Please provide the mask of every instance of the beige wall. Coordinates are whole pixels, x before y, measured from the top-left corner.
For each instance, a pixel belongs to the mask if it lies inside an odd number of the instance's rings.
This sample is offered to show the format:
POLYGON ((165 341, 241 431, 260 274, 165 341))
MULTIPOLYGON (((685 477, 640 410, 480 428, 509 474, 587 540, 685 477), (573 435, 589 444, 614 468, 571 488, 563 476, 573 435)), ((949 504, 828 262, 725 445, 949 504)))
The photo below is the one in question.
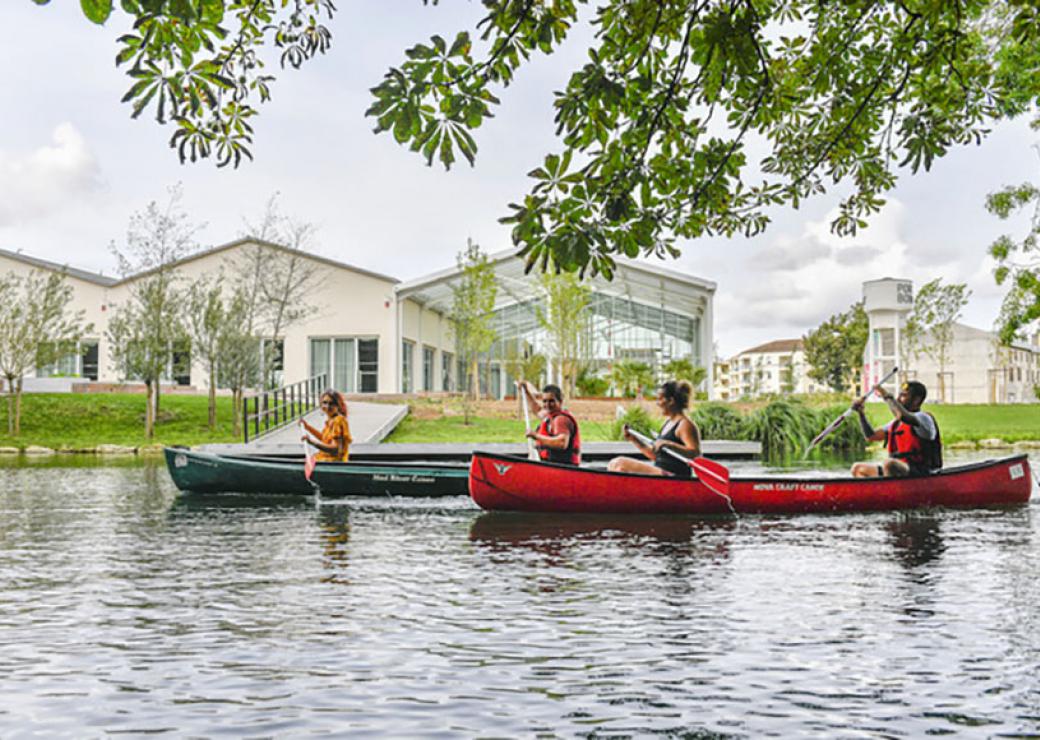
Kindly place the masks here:
MULTIPOLYGON (((67 284, 73 288, 73 297, 69 307, 70 314, 82 310, 85 324, 92 324, 93 328, 84 334, 83 340, 99 340, 99 352, 104 349, 104 332, 109 314, 107 308, 109 289, 104 286, 67 275, 67 284)), ((23 278, 35 270, 40 273, 49 274, 50 270, 0 255, 0 275, 14 274, 23 278)), ((99 373, 103 371, 99 356, 99 373)))
MULTIPOLYGON (((444 390, 442 380, 444 353, 454 353, 454 342, 449 320, 439 312, 430 310, 409 299, 404 299, 401 303, 401 340, 411 342, 413 346, 412 381, 410 385, 412 391, 423 391, 423 348, 428 347, 434 350, 433 383, 431 390, 436 391, 444 390)), ((402 389, 404 384, 402 377, 402 389)))

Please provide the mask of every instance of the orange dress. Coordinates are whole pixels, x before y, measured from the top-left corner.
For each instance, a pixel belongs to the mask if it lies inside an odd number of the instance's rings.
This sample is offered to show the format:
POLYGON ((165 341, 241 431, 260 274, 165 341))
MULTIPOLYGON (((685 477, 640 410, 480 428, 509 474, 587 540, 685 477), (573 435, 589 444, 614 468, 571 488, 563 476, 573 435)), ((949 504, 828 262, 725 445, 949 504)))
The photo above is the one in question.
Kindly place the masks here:
POLYGON ((344 450, 341 458, 334 454, 318 450, 315 458, 318 462, 346 462, 349 457, 349 446, 352 441, 347 418, 339 414, 327 420, 322 431, 321 439, 322 443, 338 448, 338 440, 344 439, 344 450))

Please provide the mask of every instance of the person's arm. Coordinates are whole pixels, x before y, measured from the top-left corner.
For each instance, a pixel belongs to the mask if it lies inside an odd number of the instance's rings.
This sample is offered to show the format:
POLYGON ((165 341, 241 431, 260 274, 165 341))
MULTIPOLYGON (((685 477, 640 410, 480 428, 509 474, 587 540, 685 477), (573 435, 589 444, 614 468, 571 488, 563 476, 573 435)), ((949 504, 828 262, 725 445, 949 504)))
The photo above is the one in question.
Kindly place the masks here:
POLYGON ((317 429, 311 425, 305 420, 301 418, 300 422, 307 432, 313 436, 317 438, 321 438, 321 432, 317 429))
POLYGON ((565 417, 559 416, 550 423, 550 430, 554 433, 551 435, 542 435, 534 431, 530 432, 526 435, 534 440, 543 447, 555 449, 567 449, 573 432, 572 425, 569 419, 565 417))
POLYGON ((518 381, 518 385, 522 392, 522 396, 523 402, 527 404, 530 412, 533 416, 538 416, 541 411, 541 404, 534 397, 531 391, 531 384, 523 380, 518 381))
POLYGON ((866 441, 879 441, 884 439, 886 434, 885 428, 875 430, 870 423, 866 416, 864 406, 865 397, 861 397, 854 401, 851 407, 858 415, 861 431, 866 441))
POLYGON ((906 409, 898 400, 894 395, 883 389, 879 389, 879 394, 888 406, 894 417, 904 423, 914 427, 921 432, 922 423, 917 414, 906 409))
POLYGON ((631 433, 627 425, 625 425, 623 431, 624 437, 629 441, 636 446, 643 455, 650 460, 655 460, 655 455, 652 447, 645 444, 631 433))

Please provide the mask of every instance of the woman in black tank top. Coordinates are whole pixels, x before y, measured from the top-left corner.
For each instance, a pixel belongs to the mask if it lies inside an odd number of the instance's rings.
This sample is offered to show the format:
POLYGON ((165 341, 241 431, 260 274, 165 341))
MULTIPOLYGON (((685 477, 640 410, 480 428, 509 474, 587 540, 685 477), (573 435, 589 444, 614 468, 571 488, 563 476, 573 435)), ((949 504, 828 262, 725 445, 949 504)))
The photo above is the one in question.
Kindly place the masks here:
POLYGON ((661 386, 657 394, 657 404, 666 420, 652 446, 644 445, 626 431, 626 438, 633 443, 650 462, 645 462, 627 457, 618 457, 610 461, 607 469, 613 472, 625 472, 664 476, 691 477, 691 467, 663 449, 668 446, 683 457, 691 459, 700 454, 700 436, 698 428, 684 413, 689 403, 691 387, 687 382, 668 381, 661 386))

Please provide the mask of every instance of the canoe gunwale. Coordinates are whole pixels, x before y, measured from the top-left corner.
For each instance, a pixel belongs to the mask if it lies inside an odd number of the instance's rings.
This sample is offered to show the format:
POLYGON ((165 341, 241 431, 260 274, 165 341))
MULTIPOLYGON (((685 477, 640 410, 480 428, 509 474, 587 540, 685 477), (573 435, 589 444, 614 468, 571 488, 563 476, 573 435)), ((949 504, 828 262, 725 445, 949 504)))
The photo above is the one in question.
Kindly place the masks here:
MULTIPOLYGON (((999 458, 995 458, 944 468, 938 472, 925 476, 870 478, 857 478, 850 475, 837 476, 755 475, 750 476, 730 475, 730 482, 751 483, 761 482, 802 483, 852 483, 874 484, 924 479, 936 479, 1003 465, 1009 465, 1028 460, 1028 454, 1022 453, 999 458)), ((606 475, 621 478, 634 478, 653 481, 672 481, 688 483, 696 478, 679 478, 672 476, 658 476, 639 473, 609 471, 605 468, 578 467, 570 465, 539 460, 531 460, 523 456, 478 451, 474 451, 473 458, 493 459, 538 466, 557 468, 584 474, 606 475)))

